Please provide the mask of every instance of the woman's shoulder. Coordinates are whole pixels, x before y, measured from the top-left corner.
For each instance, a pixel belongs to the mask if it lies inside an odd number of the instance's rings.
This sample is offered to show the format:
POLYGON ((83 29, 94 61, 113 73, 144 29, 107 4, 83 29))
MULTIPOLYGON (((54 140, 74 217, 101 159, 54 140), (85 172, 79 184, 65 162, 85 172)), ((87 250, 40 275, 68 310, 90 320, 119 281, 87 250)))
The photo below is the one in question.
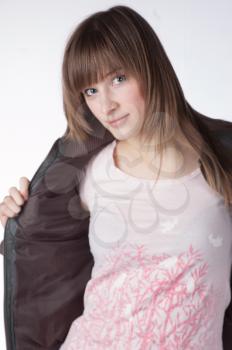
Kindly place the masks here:
POLYGON ((85 174, 85 182, 92 182, 89 180, 93 178, 93 177, 97 180, 103 179, 104 176, 107 171, 108 162, 110 158, 113 151, 114 141, 108 144, 102 148, 91 157, 83 169, 85 174), (102 170, 105 169, 105 171, 102 170))
POLYGON ((95 172, 96 170, 96 169, 103 166, 108 161, 109 157, 112 152, 112 147, 114 146, 115 140, 112 141, 105 146, 99 151, 94 154, 90 159, 87 165, 87 169, 88 168, 94 167, 95 172))
POLYGON ((206 128, 209 133, 210 133, 210 137, 214 139, 217 142, 219 142, 228 149, 232 151, 232 121, 220 118, 213 118, 200 114, 197 117, 199 124, 201 130, 201 127, 204 131, 206 128))
POLYGON ((95 196, 99 189, 99 183, 107 178, 107 163, 109 159, 110 153, 112 151, 113 143, 114 141, 105 146, 99 151, 92 156, 89 161, 86 165, 84 169, 84 175, 80 182, 79 188, 80 200, 85 210, 91 212, 93 207, 94 201, 95 196))
POLYGON ((210 118, 210 117, 198 114, 196 116, 199 129, 202 134, 205 138, 206 141, 210 143, 211 147, 213 147, 214 151, 220 159, 222 166, 230 172, 232 171, 232 123, 231 121, 219 118, 210 118))
POLYGON ((228 132, 232 132, 232 121, 226 119, 220 118, 214 118, 201 114, 196 115, 196 116, 199 122, 213 132, 224 131, 230 133, 228 132))

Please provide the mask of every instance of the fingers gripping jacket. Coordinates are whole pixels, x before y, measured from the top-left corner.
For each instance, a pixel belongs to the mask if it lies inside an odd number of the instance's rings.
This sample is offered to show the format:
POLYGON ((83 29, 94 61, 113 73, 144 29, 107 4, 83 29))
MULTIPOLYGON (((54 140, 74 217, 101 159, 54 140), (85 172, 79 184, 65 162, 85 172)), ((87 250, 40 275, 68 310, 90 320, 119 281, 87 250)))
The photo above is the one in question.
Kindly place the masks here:
POLYGON ((28 200, 25 204, 19 216, 7 220, 4 236, 4 312, 5 330, 7 350, 57 350, 63 342, 73 320, 83 313, 83 297, 86 284, 90 278, 93 265, 93 258, 89 248, 88 237, 89 213, 81 207, 78 192, 79 181, 84 175, 84 167, 93 154, 97 152, 104 146, 102 141, 92 139, 90 143, 80 144, 65 141, 61 138, 56 140, 47 156, 35 174, 30 184, 28 200))

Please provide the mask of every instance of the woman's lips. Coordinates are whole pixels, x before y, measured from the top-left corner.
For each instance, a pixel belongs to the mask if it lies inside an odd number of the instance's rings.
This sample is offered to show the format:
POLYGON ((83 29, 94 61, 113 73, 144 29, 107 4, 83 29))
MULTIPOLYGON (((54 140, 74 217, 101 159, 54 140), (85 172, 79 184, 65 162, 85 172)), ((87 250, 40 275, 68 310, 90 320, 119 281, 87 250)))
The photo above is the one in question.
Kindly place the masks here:
POLYGON ((118 126, 125 122, 126 116, 127 118, 128 114, 120 118, 110 122, 107 123, 112 126, 114 126, 112 127, 118 126))

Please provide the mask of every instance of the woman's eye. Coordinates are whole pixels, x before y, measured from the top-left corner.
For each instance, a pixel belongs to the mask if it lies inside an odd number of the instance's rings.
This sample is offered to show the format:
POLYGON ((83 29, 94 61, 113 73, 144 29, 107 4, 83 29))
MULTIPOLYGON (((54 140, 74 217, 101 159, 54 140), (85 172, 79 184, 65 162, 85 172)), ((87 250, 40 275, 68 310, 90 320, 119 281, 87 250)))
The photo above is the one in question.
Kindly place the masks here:
MULTIPOLYGON (((84 94, 86 97, 90 97, 94 95, 95 94, 91 92, 96 91, 96 89, 94 88, 88 88, 84 90, 84 94)), ((125 74, 118 74, 118 75, 114 77, 113 81, 116 80, 120 81, 119 82, 119 83, 125 80, 126 80, 126 78, 125 74)))
POLYGON ((88 96, 92 96, 91 92, 89 95, 88 91, 89 92, 93 90, 97 90, 93 88, 88 88, 90 89, 85 89, 84 92, 85 95, 88 96))
POLYGON ((113 80, 121 78, 122 78, 124 79, 120 80, 121 83, 121 81, 126 79, 126 76, 124 74, 120 74, 116 76, 113 80))

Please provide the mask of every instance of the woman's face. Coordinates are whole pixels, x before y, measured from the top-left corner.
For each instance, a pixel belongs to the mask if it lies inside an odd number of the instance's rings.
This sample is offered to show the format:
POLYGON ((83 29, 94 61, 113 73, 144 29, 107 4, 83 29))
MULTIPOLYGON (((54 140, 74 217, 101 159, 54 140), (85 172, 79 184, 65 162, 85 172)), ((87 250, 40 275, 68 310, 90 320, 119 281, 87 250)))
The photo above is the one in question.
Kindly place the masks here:
POLYGON ((82 91, 87 105, 93 114, 105 128, 109 130, 117 140, 124 140, 133 139, 138 136, 145 117, 145 104, 140 87, 136 79, 121 69, 116 69, 118 71, 110 72, 105 76, 103 80, 91 86, 85 87, 82 91), (109 122, 121 118, 121 121, 112 124, 109 122))

